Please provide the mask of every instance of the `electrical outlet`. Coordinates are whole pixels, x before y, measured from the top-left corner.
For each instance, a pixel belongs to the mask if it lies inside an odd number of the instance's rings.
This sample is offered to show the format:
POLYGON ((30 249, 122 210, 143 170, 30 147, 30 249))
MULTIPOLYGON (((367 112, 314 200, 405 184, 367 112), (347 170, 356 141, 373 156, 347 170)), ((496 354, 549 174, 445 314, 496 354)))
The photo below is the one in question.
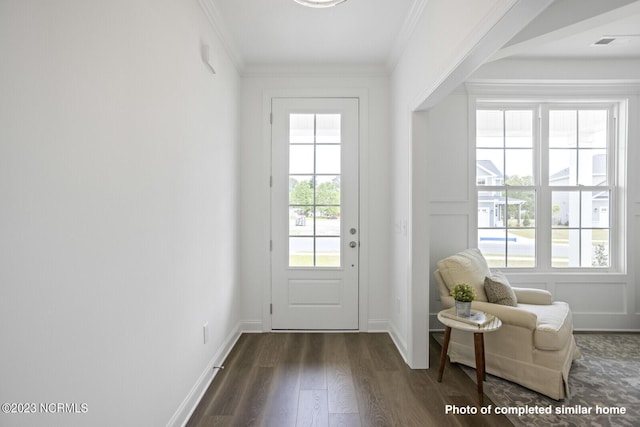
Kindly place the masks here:
POLYGON ((208 342, 209 338, 209 329, 208 322, 205 322, 203 325, 203 343, 205 344, 208 342))

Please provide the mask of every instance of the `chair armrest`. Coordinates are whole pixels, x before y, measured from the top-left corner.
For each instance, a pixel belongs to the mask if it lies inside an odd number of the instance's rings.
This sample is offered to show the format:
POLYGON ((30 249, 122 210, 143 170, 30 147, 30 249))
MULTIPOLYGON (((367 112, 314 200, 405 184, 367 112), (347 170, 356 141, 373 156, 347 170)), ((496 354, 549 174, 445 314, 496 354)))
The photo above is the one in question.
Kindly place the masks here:
POLYGON ((540 289, 532 288, 523 288, 511 287, 516 295, 518 303, 528 304, 543 305, 549 305, 553 303, 553 299, 551 294, 549 291, 540 289))
POLYGON ((521 308, 485 302, 479 301, 472 301, 472 309, 481 311, 492 314, 500 319, 503 323, 521 327, 534 331, 537 325, 537 316, 535 313, 521 309, 521 308))

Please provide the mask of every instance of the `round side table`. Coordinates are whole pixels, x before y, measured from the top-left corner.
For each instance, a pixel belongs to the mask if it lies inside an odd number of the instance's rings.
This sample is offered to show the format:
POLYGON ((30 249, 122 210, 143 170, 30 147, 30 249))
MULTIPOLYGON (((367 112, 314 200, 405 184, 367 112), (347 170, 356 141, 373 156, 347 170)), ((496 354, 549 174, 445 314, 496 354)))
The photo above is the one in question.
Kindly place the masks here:
POLYGON ((484 334, 498 330, 502 325, 501 319, 495 317, 488 323, 480 326, 453 319, 447 316, 448 313, 455 314, 455 308, 440 311, 437 317, 440 322, 445 325, 445 332, 440 361, 438 376, 438 382, 442 381, 451 333, 452 328, 474 333, 475 360, 476 364, 477 388, 480 407, 483 405, 483 383, 486 378, 485 367, 484 338, 484 334))

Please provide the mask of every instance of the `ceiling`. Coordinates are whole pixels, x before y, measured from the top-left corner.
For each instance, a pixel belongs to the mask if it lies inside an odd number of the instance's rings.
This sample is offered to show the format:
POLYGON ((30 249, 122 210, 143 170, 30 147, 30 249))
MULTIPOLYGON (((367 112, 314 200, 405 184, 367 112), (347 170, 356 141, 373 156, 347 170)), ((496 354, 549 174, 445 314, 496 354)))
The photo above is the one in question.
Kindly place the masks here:
POLYGON ((595 25, 594 27, 547 42, 543 42, 535 46, 530 46, 518 56, 529 57, 570 58, 584 58, 588 59, 605 58, 640 58, 640 14, 625 17, 603 25, 595 25), (605 37, 614 40, 607 44, 594 44, 605 37))
MULTIPOLYGON (((201 0, 209 3, 217 18, 216 22, 226 44, 240 69, 267 66, 290 67, 324 65, 389 67, 393 65, 400 54, 428 0, 348 0, 332 8, 318 9, 304 7, 292 0, 201 0)), ((492 58, 520 57, 551 58, 640 58, 640 0, 557 0, 492 58), (604 36, 624 36, 607 45, 593 46, 604 36)))
POLYGON ((518 33, 493 59, 507 57, 565 59, 640 59, 640 1, 635 0, 569 0, 557 0, 518 33), (610 38, 610 44, 595 44, 604 38, 610 38))
POLYGON ((269 65, 314 65, 318 64, 361 65, 386 65, 402 44, 403 30, 416 10, 424 6, 425 0, 350 0, 331 8, 317 9, 305 7, 292 0, 212 0, 229 37, 228 44, 232 45, 242 66, 269 65))

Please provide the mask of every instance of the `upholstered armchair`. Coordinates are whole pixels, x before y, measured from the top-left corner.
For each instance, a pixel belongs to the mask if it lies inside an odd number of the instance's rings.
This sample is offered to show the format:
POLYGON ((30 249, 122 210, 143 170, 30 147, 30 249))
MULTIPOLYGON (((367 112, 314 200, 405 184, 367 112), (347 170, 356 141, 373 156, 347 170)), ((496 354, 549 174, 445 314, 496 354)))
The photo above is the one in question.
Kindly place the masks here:
MULTIPOLYGON (((472 304, 472 309, 490 313, 500 318, 503 326, 497 331, 485 335, 485 346, 486 372, 519 384, 557 400, 568 397, 568 378, 572 361, 581 357, 573 336, 572 312, 566 302, 553 301, 551 293, 540 289, 511 287, 505 276, 491 272, 479 249, 468 249, 438 262, 435 273, 443 308, 455 306, 449 290, 458 283, 463 282, 473 286, 476 293, 476 299, 472 304)), ((451 362, 475 367, 475 359, 473 333, 453 329, 449 345, 449 355, 451 362)))

